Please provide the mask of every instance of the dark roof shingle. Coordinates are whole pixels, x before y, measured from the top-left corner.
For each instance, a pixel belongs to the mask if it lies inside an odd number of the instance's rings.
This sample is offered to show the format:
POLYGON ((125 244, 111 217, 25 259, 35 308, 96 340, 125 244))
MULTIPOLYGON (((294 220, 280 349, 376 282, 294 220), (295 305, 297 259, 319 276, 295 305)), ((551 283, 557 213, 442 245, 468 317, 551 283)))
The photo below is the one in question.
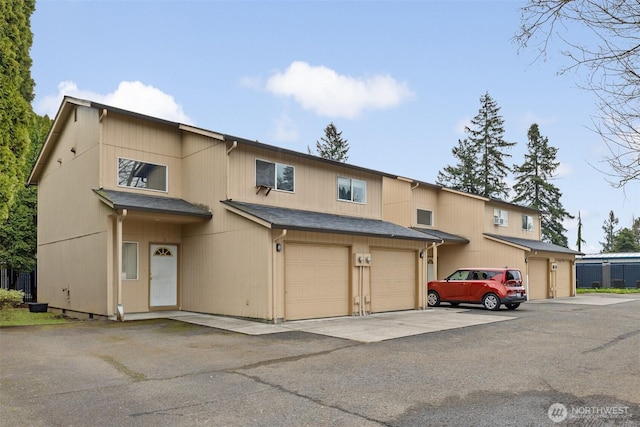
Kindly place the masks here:
POLYGON ((128 209, 134 211, 150 212, 163 214, 192 216, 204 218, 211 218, 212 214, 208 208, 199 206, 188 202, 182 199, 173 198, 128 192, 100 189, 93 189, 94 192, 115 209, 128 209))

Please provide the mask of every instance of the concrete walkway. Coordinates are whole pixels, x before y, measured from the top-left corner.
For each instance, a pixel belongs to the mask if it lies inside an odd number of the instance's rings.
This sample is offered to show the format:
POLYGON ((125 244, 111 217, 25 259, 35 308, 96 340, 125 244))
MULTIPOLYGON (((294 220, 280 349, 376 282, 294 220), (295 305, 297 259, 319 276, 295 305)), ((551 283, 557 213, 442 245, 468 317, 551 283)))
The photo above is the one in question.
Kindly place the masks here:
POLYGON ((293 321, 277 324, 272 324, 228 317, 180 311, 172 311, 125 314, 125 321, 164 318, 251 335, 260 335, 294 331, 300 331, 368 343, 433 332, 515 319, 515 317, 485 313, 475 314, 467 309, 439 308, 435 309, 382 313, 358 317, 346 317, 293 321))
MULTIPOLYGON (((293 331, 300 331, 366 343, 375 342, 445 330, 517 319, 517 310, 511 313, 516 316, 497 315, 490 312, 460 308, 448 308, 445 303, 444 307, 421 310, 381 313, 361 317, 353 316, 334 318, 293 321, 278 324, 274 324, 235 318, 182 311, 162 311, 125 314, 125 321, 164 318, 250 335, 262 335, 293 331)), ((617 295, 587 294, 574 297, 530 301, 525 304, 559 304, 610 305, 640 300, 640 295, 625 294, 617 295)))

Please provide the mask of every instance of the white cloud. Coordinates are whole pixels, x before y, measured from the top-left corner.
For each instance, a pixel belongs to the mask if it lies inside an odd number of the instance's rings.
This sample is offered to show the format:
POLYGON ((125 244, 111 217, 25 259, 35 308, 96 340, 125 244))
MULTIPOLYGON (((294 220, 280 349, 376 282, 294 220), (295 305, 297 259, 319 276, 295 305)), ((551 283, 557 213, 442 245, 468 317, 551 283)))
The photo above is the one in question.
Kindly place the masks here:
POLYGON ((573 174, 573 168, 570 163, 560 162, 559 166, 556 168, 554 178, 561 178, 569 176, 573 174))
POLYGON ((34 110, 39 114, 54 117, 61 103, 64 96, 69 96, 88 100, 172 121, 188 124, 193 124, 192 120, 184 113, 182 106, 178 104, 173 96, 169 95, 154 87, 137 81, 122 81, 114 92, 104 95, 92 91, 79 89, 76 83, 69 81, 63 81, 58 86, 58 93, 54 95, 48 95, 34 105, 34 110))
MULTIPOLYGON (((542 128, 546 125, 549 125, 557 122, 557 118, 553 117, 543 117, 539 116, 532 112, 526 112, 517 118, 517 123, 518 131, 526 134, 533 123, 538 124, 542 128)), ((541 133, 545 136, 543 131, 541 128, 541 133)))
POLYGON ((466 127, 470 127, 471 125, 471 121, 468 117, 464 117, 466 118, 459 119, 455 126, 455 131, 457 134, 464 135, 466 127))
POLYGON ((386 109, 395 107, 404 101, 412 98, 413 94, 405 83, 398 82, 392 77, 388 75, 375 75, 363 78, 356 78, 339 74, 332 69, 322 66, 312 66, 305 62, 295 61, 283 72, 278 72, 268 79, 266 86, 267 91, 280 96, 293 97, 306 110, 310 110, 321 116, 351 118, 356 118, 367 110, 386 109))

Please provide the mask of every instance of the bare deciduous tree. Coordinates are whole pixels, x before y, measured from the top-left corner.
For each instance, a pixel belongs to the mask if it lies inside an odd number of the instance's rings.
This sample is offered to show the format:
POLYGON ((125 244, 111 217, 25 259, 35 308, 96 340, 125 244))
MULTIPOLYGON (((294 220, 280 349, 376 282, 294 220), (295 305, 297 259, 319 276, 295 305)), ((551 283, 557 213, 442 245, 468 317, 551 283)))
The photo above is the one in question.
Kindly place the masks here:
POLYGON ((622 187, 629 182, 640 178, 640 2, 621 0, 531 0, 521 10, 521 27, 514 39, 523 49, 531 45, 538 49, 542 58, 546 55, 552 39, 560 39, 564 47, 562 52, 571 62, 558 71, 562 74, 571 70, 586 69, 586 81, 578 86, 595 92, 600 113, 593 121, 593 130, 599 134, 608 146, 609 152, 604 159, 611 169, 605 172, 610 183, 616 187, 622 187), (592 36, 585 38, 585 31, 592 36))

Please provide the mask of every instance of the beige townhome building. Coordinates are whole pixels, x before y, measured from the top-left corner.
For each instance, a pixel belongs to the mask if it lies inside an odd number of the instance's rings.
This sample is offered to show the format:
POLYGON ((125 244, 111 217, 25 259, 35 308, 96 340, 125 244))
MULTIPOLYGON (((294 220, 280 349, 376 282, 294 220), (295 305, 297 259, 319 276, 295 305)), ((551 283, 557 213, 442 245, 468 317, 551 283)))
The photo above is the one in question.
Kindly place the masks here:
POLYGON ((463 266, 510 266, 523 270, 532 299, 575 295, 575 251, 540 241, 539 211, 451 190, 435 185, 326 159, 80 99, 65 96, 27 183, 38 186, 38 296, 53 310, 80 317, 107 316, 124 317, 129 313, 163 310, 181 310, 263 320, 273 322, 426 308, 426 283, 463 266))

